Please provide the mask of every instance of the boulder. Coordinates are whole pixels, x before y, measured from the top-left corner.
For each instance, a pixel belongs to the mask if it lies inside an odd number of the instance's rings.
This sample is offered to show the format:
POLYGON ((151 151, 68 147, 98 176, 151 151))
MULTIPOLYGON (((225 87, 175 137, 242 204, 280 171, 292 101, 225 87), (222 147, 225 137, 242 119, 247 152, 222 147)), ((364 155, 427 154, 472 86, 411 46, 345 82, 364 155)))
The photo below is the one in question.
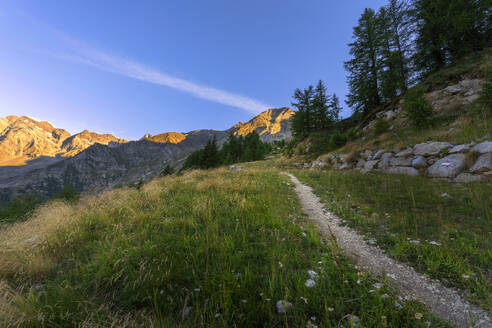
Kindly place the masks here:
POLYGON ((407 157, 411 155, 412 155, 413 151, 413 149, 412 148, 408 148, 404 150, 399 152, 394 156, 399 157, 407 157))
POLYGON ((362 173, 366 173, 372 170, 374 170, 379 162, 379 160, 370 160, 365 163, 363 169, 361 171, 362 173))
POLYGON ((371 159, 373 160, 377 160, 381 158, 381 157, 385 152, 385 150, 377 150, 374 154, 371 159))
POLYGON ((234 171, 241 171, 243 168, 240 166, 230 165, 229 168, 229 170, 234 171))
POLYGON ((481 175, 476 175, 468 173, 461 173, 456 177, 454 181, 460 183, 467 183, 480 181, 484 179, 485 178, 481 175))
POLYGON ((492 152, 492 142, 490 141, 486 141, 475 145, 472 149, 472 151, 478 152, 482 154, 492 152))
POLYGON ((314 161, 313 160, 312 167, 313 168, 321 168, 325 166, 326 166, 326 164, 323 160, 319 159, 314 161))
POLYGON ((429 176, 437 178, 454 178, 466 168, 465 158, 465 154, 453 154, 446 157, 435 162, 432 166, 428 168, 427 172, 429 176))
POLYGON ((365 160, 361 158, 361 160, 360 158, 356 165, 357 168, 363 168, 366 162, 365 160))
POLYGON ((393 166, 411 166, 412 164, 412 158, 396 157, 390 159, 390 165, 393 166))
POLYGON ((427 161, 425 157, 421 156, 416 156, 411 162, 412 167, 419 169, 419 168, 423 168, 427 167, 427 161))
POLYGON ((480 156, 473 166, 470 168, 470 172, 475 173, 482 173, 490 171, 492 171, 492 153, 489 152, 484 154, 480 156))
POLYGON ((468 144, 461 144, 463 145, 458 145, 451 148, 448 152, 452 154, 455 153, 465 152, 469 150, 471 146, 468 144))
POLYGON ((393 156, 393 153, 384 153, 381 157, 381 159, 379 163, 378 164, 378 168, 380 169, 384 169, 390 166, 390 161, 393 156))
POLYGON ((363 151, 360 155, 360 157, 366 160, 371 158, 371 157, 373 153, 374 152, 370 150, 367 150, 363 151))
POLYGON ((438 155, 444 150, 451 148, 453 145, 449 143, 445 142, 426 142, 419 144, 415 145, 414 150, 414 154, 417 155, 423 156, 438 155))
POLYGON ((387 172, 395 174, 400 174, 412 176, 418 176, 419 174, 418 170, 412 167, 390 167, 387 171, 387 172))
POLYGON ((342 164, 339 169, 341 170, 345 170, 352 169, 354 166, 355 165, 351 162, 346 162, 342 164))

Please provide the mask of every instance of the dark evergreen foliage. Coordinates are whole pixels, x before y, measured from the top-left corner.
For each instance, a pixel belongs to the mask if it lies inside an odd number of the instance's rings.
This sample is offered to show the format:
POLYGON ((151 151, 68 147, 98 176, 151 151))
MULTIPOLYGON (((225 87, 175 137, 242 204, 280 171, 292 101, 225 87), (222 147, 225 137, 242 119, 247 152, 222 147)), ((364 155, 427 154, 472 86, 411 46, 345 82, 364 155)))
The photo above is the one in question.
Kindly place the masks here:
POLYGON ((160 175, 161 177, 171 175, 175 173, 175 171, 173 167, 168 164, 161 172, 160 175))
POLYGON ((17 198, 9 202, 4 204, 0 204, 0 224, 13 222, 20 221, 26 218, 30 212, 34 210, 37 205, 43 202, 42 198, 32 195, 25 195, 17 198))
POLYGON ((415 127, 420 129, 429 127, 432 122, 433 111, 432 107, 428 102, 425 97, 423 89, 420 87, 415 87, 410 89, 406 96, 403 104, 403 108, 406 112, 407 115, 410 120, 411 124, 415 127))
POLYGON ((349 93, 347 97, 347 104, 352 108, 354 113, 360 113, 364 116, 377 107, 404 93, 415 80, 415 77, 422 78, 460 59, 465 55, 492 46, 492 0, 389 0, 388 4, 376 12, 372 9, 366 8, 359 20, 358 25, 354 27, 353 42, 349 43, 351 59, 344 63, 348 74, 349 93))
POLYGON ((294 96, 295 102, 291 103, 297 110, 292 122, 292 129, 294 136, 301 139, 307 136, 312 132, 324 130, 333 127, 335 123, 339 121, 339 116, 341 109, 340 103, 338 98, 335 93, 331 96, 327 95, 327 90, 322 80, 320 80, 315 89, 312 85, 302 91, 299 89, 295 90, 294 96))
POLYGON ((215 139, 208 142, 205 148, 196 151, 187 157, 182 169, 205 169, 214 168, 223 165, 229 165, 235 163, 262 160, 271 151, 271 147, 269 144, 261 142, 259 135, 255 132, 245 136, 246 137, 230 135, 228 139, 219 150, 215 139))

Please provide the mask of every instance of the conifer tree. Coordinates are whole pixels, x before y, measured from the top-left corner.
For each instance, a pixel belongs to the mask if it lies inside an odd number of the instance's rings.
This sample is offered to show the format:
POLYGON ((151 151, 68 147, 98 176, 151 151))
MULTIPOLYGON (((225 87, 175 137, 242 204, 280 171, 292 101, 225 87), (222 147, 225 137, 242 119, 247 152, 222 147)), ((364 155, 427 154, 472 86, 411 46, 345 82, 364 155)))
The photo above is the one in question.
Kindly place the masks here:
POLYGON ((378 81, 379 81, 380 64, 378 56, 381 40, 378 36, 378 18, 373 9, 366 8, 359 20, 358 26, 354 27, 353 37, 354 41, 349 44, 350 50, 351 60, 345 62, 345 69, 349 72, 348 81, 350 93, 347 97, 347 103, 353 108, 354 112, 360 112, 366 114, 381 103, 378 81))
POLYGON ((328 107, 329 107, 328 114, 330 121, 334 123, 338 122, 340 119, 340 113, 342 109, 341 104, 340 106, 340 101, 336 94, 334 93, 331 97, 328 107))
POLYGON ((315 131, 318 130, 322 130, 328 128, 332 123, 330 118, 328 115, 328 110, 329 108, 328 103, 329 99, 327 95, 327 91, 325 86, 322 80, 319 81, 315 89, 314 94, 312 101, 313 115, 313 125, 311 129, 315 131))

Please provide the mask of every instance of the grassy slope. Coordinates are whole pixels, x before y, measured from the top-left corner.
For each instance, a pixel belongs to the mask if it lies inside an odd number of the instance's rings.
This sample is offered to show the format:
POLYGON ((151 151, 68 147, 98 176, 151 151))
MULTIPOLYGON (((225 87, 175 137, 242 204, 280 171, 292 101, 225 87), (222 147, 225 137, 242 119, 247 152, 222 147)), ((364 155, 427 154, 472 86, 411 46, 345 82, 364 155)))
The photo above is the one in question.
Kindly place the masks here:
POLYGON ((464 290, 469 298, 487 309, 492 311, 492 193, 492 182, 467 184, 466 186, 434 181, 421 177, 398 176, 380 173, 362 174, 358 172, 314 171, 295 171, 294 173, 304 182, 311 185, 328 207, 342 218, 352 227, 373 239, 394 258, 408 262, 420 271, 439 279, 447 284, 464 290), (440 245, 431 245, 429 241, 437 241, 440 245), (441 197, 445 193, 451 197, 441 197))
POLYGON ((241 172, 230 172, 224 169, 209 171, 194 171, 183 176, 157 179, 140 189, 115 190, 99 196, 84 198, 76 204, 53 202, 39 208, 29 220, 4 227, 0 232, 0 326, 48 327, 82 327, 137 326, 160 327, 186 326, 243 327, 259 326, 272 327, 311 327, 310 322, 321 327, 338 327, 342 322, 347 328, 349 315, 358 315, 363 327, 426 327, 428 320, 437 326, 444 326, 430 317, 421 304, 414 302, 401 302, 394 298, 386 286, 378 290, 372 286, 374 282, 358 270, 322 240, 315 229, 304 222, 295 194, 286 179, 273 170, 250 168, 241 172), (277 315, 274 303, 282 299, 292 302, 295 307, 286 315, 277 315), (319 272, 315 288, 305 287, 309 268, 319 272), (193 307, 189 315, 181 315, 186 307, 193 307), (424 312, 424 319, 415 319, 416 312, 424 312))

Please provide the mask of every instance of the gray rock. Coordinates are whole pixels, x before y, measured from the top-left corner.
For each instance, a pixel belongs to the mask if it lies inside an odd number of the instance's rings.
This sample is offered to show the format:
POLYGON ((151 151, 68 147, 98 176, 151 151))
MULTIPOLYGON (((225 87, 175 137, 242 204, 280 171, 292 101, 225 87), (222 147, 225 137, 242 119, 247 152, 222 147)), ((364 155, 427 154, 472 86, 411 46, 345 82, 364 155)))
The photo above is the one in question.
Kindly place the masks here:
POLYGON ((453 154, 446 157, 435 162, 432 166, 428 168, 427 172, 430 177, 441 178, 454 178, 466 168, 465 158, 465 154, 453 154))
POLYGON ((414 150, 414 154, 424 156, 437 155, 441 153, 441 151, 445 150, 452 147, 453 145, 449 143, 445 142, 426 142, 419 144, 415 145, 414 150))
POLYGON ((485 153, 479 157, 475 164, 470 168, 470 172, 475 173, 483 173, 485 172, 492 171, 492 153, 485 153))
POLYGON ((411 158, 395 157, 393 158, 391 158, 390 163, 391 166, 411 166, 412 164, 412 160, 411 158))
POLYGON ((365 169, 373 170, 377 165, 379 161, 380 160, 370 160, 372 161, 367 161, 364 166, 365 169))
POLYGON ((418 169, 421 168, 427 167, 427 160, 422 156, 417 156, 412 160, 411 164, 413 167, 418 169))
POLYGON ((371 159, 373 160, 377 160, 381 158, 381 157, 385 152, 385 150, 379 150, 375 152, 371 159))
POLYGON ((322 168, 322 167, 326 166, 326 164, 323 160, 319 159, 317 160, 315 160, 312 164, 312 168, 322 168))
POLYGON ((277 313, 280 314, 286 314, 289 309, 293 307, 292 303, 289 302, 284 300, 279 300, 276 304, 277 313))
POLYGON ((462 91, 462 88, 458 85, 451 85, 444 89, 444 91, 450 94, 454 94, 458 93, 462 91))
POLYGON ((472 151, 474 151, 478 152, 482 154, 492 152, 492 142, 490 141, 486 141, 475 145, 472 149, 472 151))
POLYGON ((378 164, 378 168, 380 169, 384 169, 390 166, 390 161, 393 156, 393 153, 384 153, 381 157, 381 159, 379 163, 378 164))
POLYGON ((453 148, 449 149, 449 153, 453 154, 454 153, 466 152, 467 151, 470 149, 470 144, 461 144, 463 145, 459 145, 452 147, 453 148))
POLYGON ((412 176, 418 176, 419 174, 418 170, 412 167, 390 167, 387 171, 387 172, 395 174, 400 174, 412 176))
POLYGON ((413 151, 413 149, 412 148, 408 148, 404 150, 399 152, 394 156, 399 157, 407 157, 411 155, 412 155, 413 151))
POLYGON ((354 166, 354 164, 350 162, 346 162, 342 164, 339 169, 341 170, 345 170, 352 169, 354 166))
POLYGON ((456 177, 454 181, 460 183, 466 183, 482 181, 485 178, 481 175, 476 175, 468 173, 461 173, 456 177))
POLYGON ((359 168, 363 168, 366 162, 365 160, 361 158, 357 163, 356 167, 359 168))
POLYGON ((373 153, 374 152, 370 150, 367 150, 363 151, 360 155, 360 157, 366 160, 371 158, 371 157, 373 153))
POLYGON ((229 168, 229 170, 234 171, 241 171, 243 168, 240 166, 230 165, 229 168))
POLYGON ((362 173, 366 173, 376 168, 376 167, 379 162, 379 160, 370 160, 372 161, 367 161, 364 165, 363 169, 361 171, 362 173))

